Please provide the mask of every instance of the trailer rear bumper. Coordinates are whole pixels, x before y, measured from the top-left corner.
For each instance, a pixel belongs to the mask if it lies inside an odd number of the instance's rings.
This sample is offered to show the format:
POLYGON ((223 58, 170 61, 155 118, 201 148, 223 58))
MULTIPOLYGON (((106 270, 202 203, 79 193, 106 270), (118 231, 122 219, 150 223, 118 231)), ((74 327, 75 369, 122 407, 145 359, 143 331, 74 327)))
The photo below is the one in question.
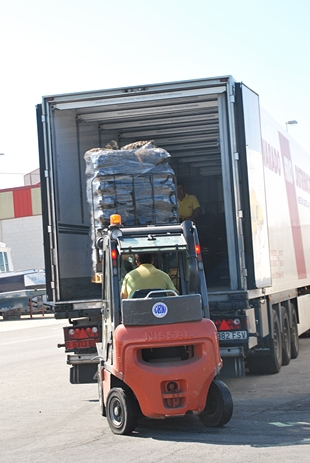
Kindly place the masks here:
POLYGON ((67 364, 71 365, 84 364, 97 364, 99 363, 99 359, 95 352, 90 354, 79 354, 67 355, 67 364))
POLYGON ((71 365, 70 372, 70 384, 80 384, 97 383, 97 372, 99 360, 98 356, 94 353, 89 354, 76 354, 67 356, 67 364, 71 365))
POLYGON ((220 377, 241 377, 245 376, 245 364, 244 360, 245 356, 244 352, 244 348, 239 346, 240 347, 220 347, 220 354, 223 361, 223 366, 219 374, 220 377))

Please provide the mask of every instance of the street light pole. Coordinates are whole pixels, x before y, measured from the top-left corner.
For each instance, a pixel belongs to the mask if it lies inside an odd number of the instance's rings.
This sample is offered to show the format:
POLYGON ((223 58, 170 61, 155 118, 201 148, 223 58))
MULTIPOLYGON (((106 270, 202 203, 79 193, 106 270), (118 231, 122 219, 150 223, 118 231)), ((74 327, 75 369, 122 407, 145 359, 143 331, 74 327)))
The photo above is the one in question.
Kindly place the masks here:
POLYGON ((286 122, 285 121, 286 127, 286 132, 288 132, 288 125, 295 125, 299 123, 295 120, 291 120, 286 122))

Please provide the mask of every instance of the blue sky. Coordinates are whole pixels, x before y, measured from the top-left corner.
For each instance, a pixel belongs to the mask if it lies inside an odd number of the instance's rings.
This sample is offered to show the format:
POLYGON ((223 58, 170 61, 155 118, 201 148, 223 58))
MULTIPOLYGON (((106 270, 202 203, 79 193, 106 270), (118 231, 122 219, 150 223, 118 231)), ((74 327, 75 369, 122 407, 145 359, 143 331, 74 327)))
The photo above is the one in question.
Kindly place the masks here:
POLYGON ((35 105, 41 102, 42 95, 102 89, 106 88, 229 75, 246 84, 260 95, 261 105, 284 127, 287 120, 297 119, 298 125, 289 127, 290 134, 310 153, 310 96, 308 86, 310 79, 309 51, 310 47, 310 0, 259 0, 143 0, 10 0, 0 0, 0 153, 5 153, 0 159, 0 188, 23 185, 22 174, 38 168, 38 154, 36 132, 35 105))

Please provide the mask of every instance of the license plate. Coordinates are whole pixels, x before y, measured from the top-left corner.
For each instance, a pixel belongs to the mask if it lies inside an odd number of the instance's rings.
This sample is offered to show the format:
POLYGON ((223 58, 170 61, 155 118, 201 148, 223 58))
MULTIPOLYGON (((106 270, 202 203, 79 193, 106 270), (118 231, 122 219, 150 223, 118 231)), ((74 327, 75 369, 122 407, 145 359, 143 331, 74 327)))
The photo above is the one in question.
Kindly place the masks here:
POLYGON ((218 339, 221 340, 246 340, 247 338, 247 331, 221 331, 223 332, 218 332, 218 339))
POLYGON ((97 340, 92 339, 88 339, 86 340, 78 340, 66 341, 66 350, 73 350, 77 349, 86 348, 95 347, 96 343, 97 340))

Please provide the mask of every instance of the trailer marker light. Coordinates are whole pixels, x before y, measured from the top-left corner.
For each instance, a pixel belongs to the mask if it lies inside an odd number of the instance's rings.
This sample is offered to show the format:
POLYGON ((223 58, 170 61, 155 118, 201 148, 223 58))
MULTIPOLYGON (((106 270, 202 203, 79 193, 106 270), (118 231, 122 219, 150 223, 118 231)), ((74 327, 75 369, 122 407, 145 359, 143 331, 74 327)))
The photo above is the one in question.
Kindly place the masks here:
POLYGON ((215 320, 215 324, 218 331, 229 331, 239 329, 241 329, 241 320, 237 318, 233 319, 215 320))
POLYGON ((229 325, 226 321, 227 320, 223 320, 220 325, 219 329, 224 331, 229 330, 231 329, 229 325))
POLYGON ((195 247, 196 255, 200 255, 201 253, 201 249, 199 244, 196 244, 195 247))
POLYGON ((111 256, 114 261, 117 257, 117 251, 116 250, 112 250, 111 252, 111 256))

